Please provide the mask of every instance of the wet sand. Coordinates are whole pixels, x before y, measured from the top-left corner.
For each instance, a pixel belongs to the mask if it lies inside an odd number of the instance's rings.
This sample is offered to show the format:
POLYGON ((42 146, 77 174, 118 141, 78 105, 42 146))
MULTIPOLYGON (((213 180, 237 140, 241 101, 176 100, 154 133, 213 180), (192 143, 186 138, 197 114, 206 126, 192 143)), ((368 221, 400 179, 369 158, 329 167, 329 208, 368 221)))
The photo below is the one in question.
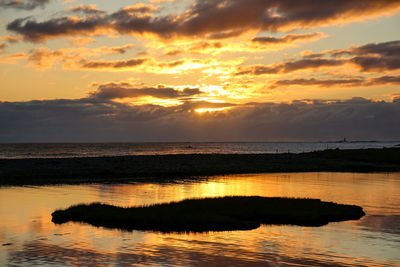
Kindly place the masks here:
POLYGON ((384 149, 330 150, 296 154, 287 153, 281 154, 205 154, 132 156, 110 157, 76 158, 30 159, 0 159, 0 185, 30 185, 55 184, 104 183, 114 183, 138 181, 148 181, 152 180, 159 181, 195 177, 229 174, 282 172, 391 172, 400 171, 400 148, 382 148, 384 149))

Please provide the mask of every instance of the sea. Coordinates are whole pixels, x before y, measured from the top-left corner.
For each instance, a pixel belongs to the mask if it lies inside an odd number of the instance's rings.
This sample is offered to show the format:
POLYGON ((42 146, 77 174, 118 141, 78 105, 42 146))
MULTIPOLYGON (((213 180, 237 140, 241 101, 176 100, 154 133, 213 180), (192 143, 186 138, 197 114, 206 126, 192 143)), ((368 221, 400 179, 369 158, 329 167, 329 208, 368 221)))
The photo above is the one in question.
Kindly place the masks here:
POLYGON ((283 153, 298 153, 325 150, 326 149, 351 149, 374 148, 379 148, 400 146, 400 141, 383 142, 379 141, 343 141, 339 142, 171 142, 129 143, 0 143, 0 159, 27 158, 55 158, 88 157, 122 156, 135 155, 157 155, 180 154, 211 154, 215 153, 226 154, 283 153))

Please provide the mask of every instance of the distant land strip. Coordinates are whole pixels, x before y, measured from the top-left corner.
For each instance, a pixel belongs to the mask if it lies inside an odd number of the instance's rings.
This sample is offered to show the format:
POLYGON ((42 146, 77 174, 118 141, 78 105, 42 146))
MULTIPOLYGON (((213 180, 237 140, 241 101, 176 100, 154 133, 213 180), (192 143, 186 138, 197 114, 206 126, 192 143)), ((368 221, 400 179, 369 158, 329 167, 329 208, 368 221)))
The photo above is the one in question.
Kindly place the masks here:
POLYGON ((162 181, 175 179, 201 177, 216 175, 233 174, 290 172, 395 172, 400 171, 400 148, 384 148, 380 149, 366 149, 344 150, 335 149, 295 154, 291 153, 275 154, 189 154, 167 155, 148 155, 80 158, 22 159, 0 159, 0 185, 31 185, 54 184, 103 183, 115 183, 141 181, 162 181))

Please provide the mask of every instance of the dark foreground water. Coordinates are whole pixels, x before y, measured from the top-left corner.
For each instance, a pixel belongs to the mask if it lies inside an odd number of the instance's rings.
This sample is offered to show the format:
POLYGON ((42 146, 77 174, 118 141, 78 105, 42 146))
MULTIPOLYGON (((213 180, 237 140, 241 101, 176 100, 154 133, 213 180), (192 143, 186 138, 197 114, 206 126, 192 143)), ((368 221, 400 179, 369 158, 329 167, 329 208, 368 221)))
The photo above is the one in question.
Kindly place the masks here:
POLYGON ((0 266, 206 266, 373 266, 400 266, 400 173, 386 174, 320 173, 294 173, 292 174, 265 174, 217 177, 197 182, 190 181, 168 184, 88 185, 29 187, 0 187, 0 266), (150 204, 195 197, 222 196, 227 195, 245 195, 307 197, 363 206, 367 215, 360 220, 335 223, 320 227, 278 226, 265 225, 255 230, 249 231, 215 232, 196 234, 164 234, 155 232, 135 231, 130 232, 100 228, 78 223, 71 223, 56 225, 51 222, 51 213, 56 209, 65 208, 73 204, 99 201, 124 206, 150 204))
POLYGON ((179 143, 14 143, 0 143, 0 158, 55 158, 78 157, 120 156, 133 155, 154 155, 177 154, 212 153, 232 154, 243 153, 298 153, 329 149, 351 149, 374 148, 393 147, 400 144, 400 142, 252 142, 203 142, 197 143, 181 142, 179 143))

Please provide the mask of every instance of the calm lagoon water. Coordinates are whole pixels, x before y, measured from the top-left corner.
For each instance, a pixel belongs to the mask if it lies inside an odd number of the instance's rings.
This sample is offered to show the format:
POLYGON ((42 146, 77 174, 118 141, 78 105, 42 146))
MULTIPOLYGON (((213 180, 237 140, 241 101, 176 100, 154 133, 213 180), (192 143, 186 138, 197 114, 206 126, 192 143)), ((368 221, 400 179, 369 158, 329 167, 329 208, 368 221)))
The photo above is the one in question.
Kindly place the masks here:
POLYGON ((215 177, 205 180, 197 181, 189 180, 176 183, 160 184, 145 183, 117 185, 75 185, 28 187, 0 187, 0 266, 164 266, 277 266, 400 266, 400 173, 383 174, 327 173, 294 173, 292 174, 265 174, 215 177), (335 223, 320 227, 278 226, 265 225, 255 230, 249 231, 213 232, 197 234, 185 234, 136 231, 129 232, 95 227, 86 224, 74 223, 56 225, 51 222, 51 214, 55 209, 64 208, 74 204, 98 201, 123 206, 150 204, 189 198, 226 195, 248 195, 302 197, 319 198, 323 200, 363 206, 367 215, 360 220, 335 223))

